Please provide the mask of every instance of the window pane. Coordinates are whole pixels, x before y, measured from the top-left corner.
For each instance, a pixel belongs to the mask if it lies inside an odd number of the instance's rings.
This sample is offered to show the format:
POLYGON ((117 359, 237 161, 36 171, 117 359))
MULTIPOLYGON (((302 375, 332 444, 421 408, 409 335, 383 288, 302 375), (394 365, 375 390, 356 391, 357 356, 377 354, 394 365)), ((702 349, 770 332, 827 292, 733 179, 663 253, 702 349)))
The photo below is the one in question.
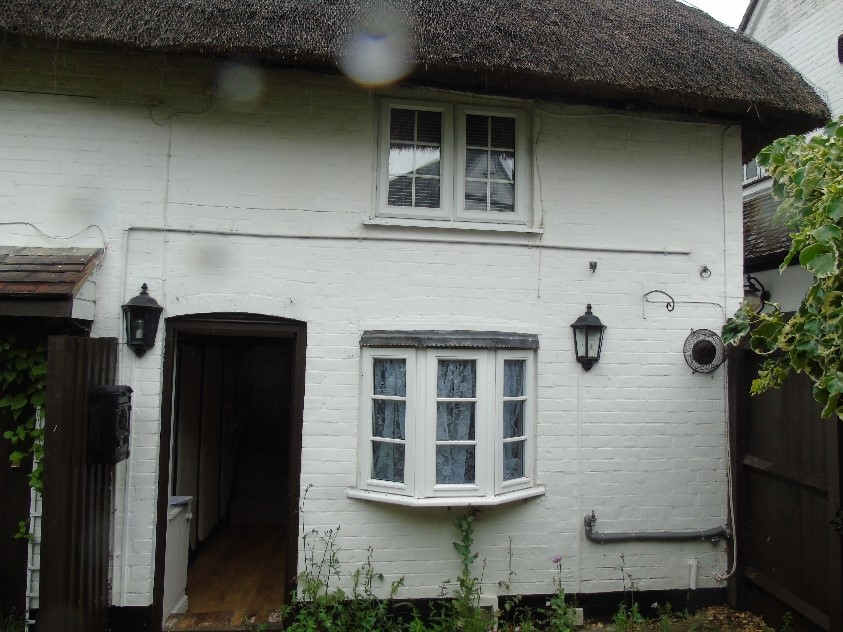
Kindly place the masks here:
POLYGON ((390 148, 389 159, 388 164, 390 176, 399 176, 412 174, 413 170, 413 154, 414 156, 413 146, 399 143, 391 143, 390 148))
POLYGON ((483 149, 466 149, 466 177, 484 179, 488 178, 488 151, 483 149))
POLYGON ((416 147, 415 164, 416 173, 420 175, 440 175, 440 151, 439 147, 421 146, 416 147))
POLYGON ((505 149, 515 149, 515 119, 507 117, 492 117, 491 139, 491 143, 493 147, 505 149))
POLYGON ((488 117, 475 115, 466 115, 466 143, 469 145, 484 147, 488 147, 489 138, 488 137, 488 117))
POLYGON ((439 178, 415 178, 415 207, 436 208, 440 207, 440 182, 439 178))
POLYGON ((388 204, 391 206, 412 206, 412 176, 400 176, 390 180, 388 192, 388 204))
POLYGON ((514 183, 509 183, 491 182, 491 197, 490 204, 491 210, 501 212, 514 212, 514 183))
POLYGON ((466 181, 465 186, 465 210, 474 210, 487 211, 487 181, 466 181))
POLYGON ((588 357, 597 358, 600 343, 601 333, 598 328, 588 329, 587 333, 588 357))
POLYGON ((506 397, 518 397, 524 395, 524 384, 525 368, 526 364, 524 360, 504 360, 504 390, 503 395, 506 397))
POLYGON ((520 441, 504 444, 503 449, 503 480, 511 480, 524 477, 524 455, 525 441, 520 441))
POLYGON ((745 179, 749 180, 757 178, 759 174, 758 165, 757 161, 754 159, 745 165, 745 179))
POLYGON ((437 407, 437 424, 436 437, 438 441, 461 440, 475 440, 475 404, 471 402, 438 402, 437 407))
POLYGON ((406 361, 403 359, 384 359, 380 358, 373 361, 374 385, 373 393, 377 395, 396 396, 406 397, 406 361))
POLYGON ((442 116, 442 112, 437 112, 418 110, 418 142, 427 142, 441 144, 442 116))
POLYGON ((447 397, 468 398, 475 397, 476 389, 476 360, 440 360, 438 364, 437 391, 437 397, 447 397))
POLYGON ((401 109, 394 108, 390 110, 390 140, 401 140, 414 141, 415 110, 401 109))
POLYGON ((402 401, 388 400, 373 400, 372 419, 373 426, 372 433, 373 437, 398 439, 405 440, 405 424, 406 402, 402 401))
POLYGON ((436 457, 436 484, 464 484, 475 483, 475 446, 437 446, 436 457))
POLYGON ((520 437, 524 435, 524 401, 508 401, 503 403, 503 434, 504 438, 520 437))
POLYGON ((493 179, 506 180, 514 180, 515 157, 513 152, 493 151, 491 154, 491 176, 493 179))
POLYGON ((378 480, 396 482, 404 482, 405 450, 405 446, 401 444, 395 444, 372 441, 372 478, 378 480))

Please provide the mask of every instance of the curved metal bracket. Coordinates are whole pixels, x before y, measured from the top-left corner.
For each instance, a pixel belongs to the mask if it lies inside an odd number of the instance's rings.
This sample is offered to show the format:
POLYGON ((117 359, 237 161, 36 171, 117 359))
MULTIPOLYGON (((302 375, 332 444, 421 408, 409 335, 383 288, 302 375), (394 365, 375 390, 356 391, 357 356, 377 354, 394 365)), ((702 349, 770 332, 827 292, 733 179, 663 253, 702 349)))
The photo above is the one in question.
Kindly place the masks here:
POLYGON ((642 318, 646 319, 646 313, 645 311, 646 303, 660 303, 664 302, 666 310, 670 312, 674 311, 676 303, 675 299, 671 295, 664 291, 655 289, 645 293, 642 297, 642 318), (667 301, 657 300, 650 300, 649 297, 654 294, 659 294, 666 297, 667 301))
POLYGON ((708 529, 689 531, 648 531, 601 533, 596 530, 597 514, 593 511, 584 517, 585 534, 588 540, 599 544, 620 542, 639 541, 691 541, 695 540, 708 541, 714 544, 723 538, 731 538, 731 533, 726 525, 708 529))

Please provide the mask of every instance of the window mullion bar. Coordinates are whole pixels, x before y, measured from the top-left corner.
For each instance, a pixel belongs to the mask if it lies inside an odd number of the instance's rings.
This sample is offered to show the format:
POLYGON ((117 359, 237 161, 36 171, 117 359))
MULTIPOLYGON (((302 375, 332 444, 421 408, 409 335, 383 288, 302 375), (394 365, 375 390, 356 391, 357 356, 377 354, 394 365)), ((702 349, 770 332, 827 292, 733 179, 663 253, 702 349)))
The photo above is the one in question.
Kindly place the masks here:
POLYGON ((526 435, 521 436, 504 438, 503 439, 503 443, 509 443, 520 442, 526 440, 526 435))
POLYGON ((403 439, 396 439, 376 436, 372 435, 372 441, 383 442, 381 443, 401 444, 405 444, 407 440, 403 439))
POLYGON ((436 400, 437 402, 448 403, 454 403, 467 402, 469 403, 478 401, 478 398, 469 398, 447 397, 437 397, 436 400))
POLYGON ((503 399, 504 402, 513 401, 525 401, 529 398, 526 396, 504 396, 503 399))
POLYGON ((370 397, 375 400, 392 401, 407 401, 407 396, 396 396, 380 395, 374 394, 370 397))
POLYGON ((492 161, 491 152, 491 135, 492 117, 487 117, 487 145, 486 149, 487 153, 487 177, 486 181, 487 195, 487 212, 491 212, 491 177, 492 169, 491 159, 492 161))
POLYGON ((411 196, 412 207, 416 207, 416 158, 418 138, 418 110, 414 110, 414 127, 413 150, 412 158, 413 162, 412 168, 411 187, 411 196))

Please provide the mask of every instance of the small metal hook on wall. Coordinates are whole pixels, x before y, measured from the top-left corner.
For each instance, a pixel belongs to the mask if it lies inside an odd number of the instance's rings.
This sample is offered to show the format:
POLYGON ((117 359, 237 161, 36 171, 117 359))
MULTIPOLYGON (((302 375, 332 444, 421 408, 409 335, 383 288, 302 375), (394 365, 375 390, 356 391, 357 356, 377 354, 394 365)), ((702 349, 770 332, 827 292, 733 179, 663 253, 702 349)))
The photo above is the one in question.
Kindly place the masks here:
POLYGON ((646 303, 660 303, 664 302, 666 310, 670 312, 674 311, 675 307, 675 300, 671 295, 664 291, 656 289, 657 290, 652 290, 646 293, 642 296, 642 318, 646 320, 646 303), (659 294, 666 297, 667 301, 657 300, 650 300, 650 296, 654 294, 659 294))

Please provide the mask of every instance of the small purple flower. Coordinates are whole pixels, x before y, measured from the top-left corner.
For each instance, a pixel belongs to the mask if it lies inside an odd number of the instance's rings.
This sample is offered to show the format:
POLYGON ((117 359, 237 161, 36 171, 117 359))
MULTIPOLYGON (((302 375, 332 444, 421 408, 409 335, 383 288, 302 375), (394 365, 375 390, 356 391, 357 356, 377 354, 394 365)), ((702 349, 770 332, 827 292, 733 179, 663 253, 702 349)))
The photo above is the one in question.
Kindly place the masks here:
POLYGON ((552 562, 555 564, 559 564, 561 562, 562 558, 562 556, 561 555, 557 555, 552 558, 552 562))

